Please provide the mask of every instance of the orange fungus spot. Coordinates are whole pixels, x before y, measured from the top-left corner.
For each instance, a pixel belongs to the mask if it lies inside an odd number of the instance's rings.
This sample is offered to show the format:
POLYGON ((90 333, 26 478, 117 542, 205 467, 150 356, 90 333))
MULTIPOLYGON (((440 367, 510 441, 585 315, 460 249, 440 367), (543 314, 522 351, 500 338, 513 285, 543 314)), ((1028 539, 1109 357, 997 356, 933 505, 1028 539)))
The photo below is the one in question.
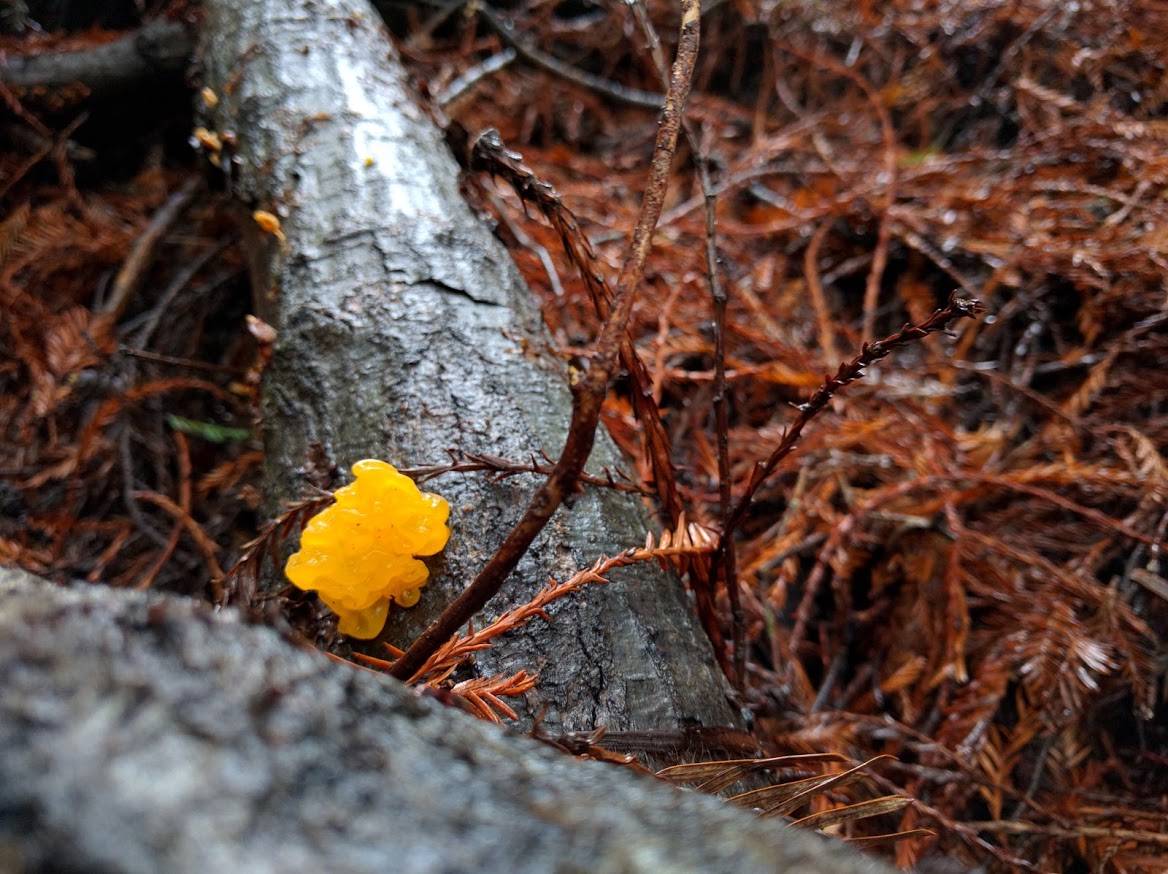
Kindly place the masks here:
POLYGON ((438 554, 449 540, 449 506, 442 497, 420 491, 415 483, 384 461, 362 460, 352 466, 355 482, 336 491, 334 504, 315 516, 303 531, 300 550, 288 558, 286 577, 301 590, 316 591, 323 602, 339 616, 341 633, 364 639, 376 637, 384 626, 391 600, 406 608, 417 603, 430 571, 417 557, 438 554))

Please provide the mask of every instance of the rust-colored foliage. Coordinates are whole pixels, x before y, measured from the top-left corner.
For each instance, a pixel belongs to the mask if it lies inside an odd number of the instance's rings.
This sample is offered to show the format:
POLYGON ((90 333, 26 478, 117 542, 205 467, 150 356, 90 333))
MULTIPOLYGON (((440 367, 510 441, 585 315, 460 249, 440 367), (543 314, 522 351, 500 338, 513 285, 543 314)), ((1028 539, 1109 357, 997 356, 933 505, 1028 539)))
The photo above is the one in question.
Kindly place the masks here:
MULTIPOLYGON (((241 258, 222 196, 207 193, 187 148, 172 148, 149 115, 113 133, 108 118, 84 104, 85 89, 16 89, 0 86, 9 121, 0 155, 0 479, 0 558, 58 579, 83 578, 142 588, 153 586, 213 597, 227 550, 247 539, 258 496, 253 484, 260 458, 246 436, 253 417, 250 388, 243 380, 256 352, 241 327, 247 295, 241 258)), ((0 38, 0 52, 9 56, 99 45, 121 35, 96 28, 72 35, 40 34, 31 29, 0 38)), ((173 94, 174 123, 189 124, 184 92, 173 94)))
MULTIPOLYGON (((494 720, 513 716, 505 699, 532 688, 529 674, 456 681, 453 671, 482 646, 621 562, 668 558, 686 570, 712 641, 754 715, 758 742, 771 758, 810 755, 752 800, 858 842, 890 846, 903 867, 938 853, 995 869, 1134 871, 1162 870, 1168 755, 1168 581, 1159 554, 1168 528, 1168 236, 1167 15, 1158 2, 956 3, 731 0, 704 4, 702 45, 668 190, 626 333, 609 351, 625 374, 603 409, 606 425, 632 459, 633 478, 579 477, 657 497, 669 539, 601 561, 492 623, 443 643, 412 676, 429 692, 494 720), (931 319, 954 292, 987 308, 880 360, 862 345, 931 319)), ((0 558, 52 576, 184 589, 227 603, 254 604, 259 562, 330 498, 322 493, 286 510, 248 547, 260 451, 246 439, 218 444, 213 435, 251 425, 256 377, 272 339, 246 330, 242 261, 222 200, 193 183, 192 163, 144 126, 116 161, 88 146, 85 93, 26 94, 0 89, 13 140, 0 154, 0 558)), ((472 174, 467 191, 493 207, 566 358, 587 353, 614 298, 654 152, 664 65, 646 47, 646 20, 672 57, 679 28, 677 4, 521 2, 506 9, 409 6, 401 49, 424 88, 463 132, 497 128, 496 186, 472 174)), ((557 461, 474 456, 416 473, 554 474, 557 461)), ((309 598, 284 597, 285 614, 312 637, 336 643, 328 621, 309 598)), ((629 764, 600 737, 549 739, 569 751, 629 764)), ((720 789, 755 766, 715 760, 702 773, 720 789)), ((16 56, 63 38, 2 36, 0 50, 16 56)), ((114 37, 93 29, 67 37, 70 47, 114 37)))
MULTIPOLYGON (((747 670, 743 691, 773 752, 839 752, 854 761, 883 752, 897 758, 876 767, 885 790, 920 802, 901 811, 895 859, 904 866, 937 851, 1004 869, 1151 871, 1166 839, 1156 818, 1168 780, 1166 705, 1168 589, 1159 554, 1168 524, 1168 420, 1165 112, 1168 17, 1150 0, 1127 4, 742 2, 711 5, 687 117, 713 181, 705 192, 690 160, 679 160, 630 332, 664 425, 681 504, 706 525, 720 527, 719 452, 714 406, 718 385, 705 204, 714 201, 719 280, 728 298, 724 340, 731 494, 739 500, 815 388, 863 343, 927 318, 955 289, 986 304, 989 316, 900 351, 832 401, 759 489, 737 532, 735 586, 742 603, 747 670)), ((476 16, 421 18, 403 30, 404 51, 430 92, 466 132, 496 127, 520 172, 488 190, 530 283, 545 297, 545 316, 567 355, 578 354, 598 327, 595 280, 582 270, 582 250, 612 276, 632 227, 655 129, 660 78, 630 6, 527 3, 476 16), (570 222, 544 206, 554 196, 571 210, 570 222)), ((637 377, 609 400, 605 420, 646 480, 657 464, 631 400, 641 401, 637 377)), ((717 586, 724 625, 713 638, 733 654, 724 576, 703 580, 709 561, 690 567, 693 589, 717 586)), ((647 4, 668 53, 678 19, 672 4, 647 4)), ((839 825, 852 838, 874 833, 858 819, 839 825)))

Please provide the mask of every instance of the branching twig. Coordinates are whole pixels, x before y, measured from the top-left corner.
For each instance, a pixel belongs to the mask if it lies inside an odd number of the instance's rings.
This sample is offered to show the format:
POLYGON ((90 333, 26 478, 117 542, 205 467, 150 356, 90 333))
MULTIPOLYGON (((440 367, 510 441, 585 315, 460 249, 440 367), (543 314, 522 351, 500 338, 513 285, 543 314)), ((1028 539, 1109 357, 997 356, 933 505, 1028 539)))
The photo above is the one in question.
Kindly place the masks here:
MULTIPOLYGON (((613 295, 601 272, 590 243, 580 230, 575 217, 564 205, 552 186, 539 178, 522 161, 522 156, 507 149, 497 131, 490 129, 479 136, 473 147, 471 157, 473 165, 505 180, 516 192, 525 204, 535 206, 557 232, 566 253, 580 274, 601 320, 607 320, 611 312, 613 295)), ((653 474, 654 485, 668 526, 676 526, 684 509, 677 491, 671 457, 671 446, 651 390, 652 382, 629 337, 624 337, 620 349, 620 363, 630 382, 630 398, 635 416, 642 426, 645 451, 653 474)))
POLYGON ((698 49, 700 30, 700 0, 684 0, 679 44, 670 87, 662 113, 651 166, 651 174, 629 252, 618 277, 612 310, 595 345, 595 354, 587 371, 573 370, 570 381, 573 398, 572 418, 563 450, 552 474, 536 492, 522 517, 469 587, 453 602, 394 665, 391 673, 399 679, 411 677, 437 649, 485 605, 497 592, 562 502, 576 491, 579 475, 592 449, 602 407, 610 383, 619 366, 621 348, 654 231, 661 214, 684 104, 688 95, 698 49))
POLYGON ((799 414, 766 460, 757 464, 743 494, 739 498, 722 534, 722 540, 728 539, 743 519, 757 491, 779 464, 794 448, 808 422, 824 409, 835 394, 851 383, 863 377, 865 368, 888 356, 893 351, 931 334, 944 330, 953 322, 961 318, 973 318, 985 310, 980 302, 972 299, 958 300, 953 294, 945 307, 936 311, 925 321, 917 325, 907 324, 894 334, 873 343, 864 343, 859 354, 849 362, 841 363, 835 375, 826 377, 822 387, 807 401, 797 407, 799 414))

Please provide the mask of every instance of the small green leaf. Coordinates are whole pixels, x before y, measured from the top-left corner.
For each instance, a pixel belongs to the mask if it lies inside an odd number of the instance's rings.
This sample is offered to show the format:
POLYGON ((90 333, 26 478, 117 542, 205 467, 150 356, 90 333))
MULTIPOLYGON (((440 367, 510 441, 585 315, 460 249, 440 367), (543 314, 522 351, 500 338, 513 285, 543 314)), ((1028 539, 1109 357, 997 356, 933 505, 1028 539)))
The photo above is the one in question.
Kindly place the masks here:
POLYGON ((900 156, 899 162, 902 167, 916 167, 926 163, 934 158, 938 157, 941 153, 939 149, 932 147, 921 150, 909 152, 900 156))
POLYGON ((250 439, 252 433, 249 429, 229 427, 208 422, 196 421, 172 414, 168 412, 165 417, 168 424, 172 429, 216 443, 242 442, 250 439))

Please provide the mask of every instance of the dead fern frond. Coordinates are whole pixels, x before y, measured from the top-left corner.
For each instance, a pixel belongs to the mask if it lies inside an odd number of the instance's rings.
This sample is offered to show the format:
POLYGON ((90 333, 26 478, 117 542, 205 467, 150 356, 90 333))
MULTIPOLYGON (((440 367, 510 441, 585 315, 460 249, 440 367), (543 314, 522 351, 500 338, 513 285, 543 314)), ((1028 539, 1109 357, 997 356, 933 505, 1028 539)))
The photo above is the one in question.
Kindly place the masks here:
POLYGON ((601 557, 589 568, 579 572, 562 583, 551 579, 529 602, 509 609, 488 625, 478 630, 471 629, 448 640, 418 669, 410 680, 410 684, 421 682, 431 685, 442 682, 464 661, 476 651, 491 646, 490 641, 502 634, 521 627, 537 616, 547 620, 546 607, 556 600, 572 593, 589 584, 608 582, 605 575, 616 569, 640 562, 655 561, 663 565, 709 553, 716 544, 715 534, 697 523, 685 522, 684 515, 677 530, 664 532, 657 542, 648 533, 644 547, 629 549, 613 557, 601 557))
POLYGON ((216 491, 221 492, 230 490, 262 464, 264 454, 262 450, 242 453, 239 457, 227 459, 205 474, 198 482, 195 490, 198 497, 203 498, 216 491))
POLYGON ((793 826, 820 830, 857 821, 863 819, 899 811, 914 802, 911 798, 895 795, 890 795, 816 813, 794 821, 793 826))
POLYGON ((802 779, 746 792, 731 798, 733 803, 759 810, 760 815, 770 817, 785 816, 830 789, 839 789, 866 778, 866 769, 874 762, 893 757, 882 755, 872 758, 844 772, 802 779))
POLYGON ((333 501, 331 492, 306 498, 290 504, 280 514, 265 525, 256 538, 244 545, 242 554, 233 566, 222 576, 220 603, 225 606, 232 604, 250 606, 254 601, 264 560, 268 558, 277 562, 281 543, 296 529, 302 529, 311 517, 333 501))
POLYGON ((745 778, 760 771, 787 768, 803 768, 815 764, 843 762, 848 760, 844 756, 834 753, 817 753, 811 754, 781 756, 757 759, 741 759, 688 763, 668 767, 657 772, 656 776, 677 784, 696 783, 695 790, 709 794, 717 794, 745 778))
POLYGON ((4 220, 0 221, 0 277, 4 274, 5 268, 16 243, 27 226, 31 212, 30 204, 26 201, 17 206, 4 220))
POLYGON ((476 678, 457 683, 449 689, 451 693, 460 697, 475 714, 486 720, 502 725, 502 717, 513 721, 518 719, 518 714, 501 699, 505 697, 516 697, 524 694, 534 688, 537 677, 522 670, 511 676, 499 675, 487 678, 476 678))

